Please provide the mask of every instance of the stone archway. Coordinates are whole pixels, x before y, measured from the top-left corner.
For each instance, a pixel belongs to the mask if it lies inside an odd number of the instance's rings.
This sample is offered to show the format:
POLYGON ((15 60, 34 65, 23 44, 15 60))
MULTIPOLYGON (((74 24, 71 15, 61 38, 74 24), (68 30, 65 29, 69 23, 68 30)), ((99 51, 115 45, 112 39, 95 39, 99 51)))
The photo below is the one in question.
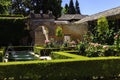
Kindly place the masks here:
POLYGON ((50 36, 55 36, 55 32, 54 34, 55 30, 55 27, 54 29, 55 25, 54 20, 52 19, 30 19, 29 22, 30 20, 30 25, 29 23, 30 29, 30 33, 32 37, 33 43, 33 45, 39 46, 40 44, 40 46, 44 45, 46 38, 44 34, 43 33, 42 26, 44 26, 46 30, 47 28, 49 32, 48 34, 48 38, 50 36))

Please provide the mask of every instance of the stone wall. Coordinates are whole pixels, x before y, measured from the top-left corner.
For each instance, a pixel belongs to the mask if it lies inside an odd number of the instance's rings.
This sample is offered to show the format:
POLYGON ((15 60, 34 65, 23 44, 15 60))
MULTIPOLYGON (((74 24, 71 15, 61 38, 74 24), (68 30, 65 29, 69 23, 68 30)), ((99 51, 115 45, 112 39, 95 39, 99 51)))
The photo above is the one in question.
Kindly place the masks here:
POLYGON ((32 39, 33 46, 34 45, 39 46, 44 45, 45 39, 45 35, 43 34, 42 27, 43 26, 48 29, 48 36, 55 36, 55 30, 54 32, 55 28, 54 19, 30 19, 29 22, 30 32, 32 39))
MULTIPOLYGON (((88 31, 88 25, 87 23, 77 24, 73 23, 63 24, 58 23, 60 24, 58 24, 54 22, 54 19, 29 19, 28 22, 30 28, 30 32, 32 39, 32 44, 37 46, 41 46, 44 45, 45 39, 45 35, 44 35, 42 30, 42 26, 46 27, 48 30, 48 34, 49 38, 55 38, 56 40, 61 38, 57 38, 55 35, 56 29, 58 26, 62 27, 64 35, 65 37, 65 35, 69 35, 72 41, 73 40, 77 40, 77 39, 81 40, 83 39, 83 35, 88 31)), ((63 38, 64 40, 64 37, 63 38)))
POLYGON ((80 39, 78 40, 83 40, 83 35, 87 33, 88 29, 88 24, 86 23, 78 24, 72 23, 68 23, 70 24, 58 24, 56 25, 62 27, 64 35, 69 35, 71 38, 71 40, 75 40, 80 39))

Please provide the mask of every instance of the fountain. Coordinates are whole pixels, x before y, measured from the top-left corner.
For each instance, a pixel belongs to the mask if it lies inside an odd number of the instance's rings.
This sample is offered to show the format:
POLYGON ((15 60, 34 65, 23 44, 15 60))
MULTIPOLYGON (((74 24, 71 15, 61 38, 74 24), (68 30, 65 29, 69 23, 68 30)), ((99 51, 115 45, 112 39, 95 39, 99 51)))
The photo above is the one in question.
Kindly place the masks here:
POLYGON ((45 36, 45 41, 49 41, 48 37, 48 33, 44 26, 42 26, 43 33, 45 36))

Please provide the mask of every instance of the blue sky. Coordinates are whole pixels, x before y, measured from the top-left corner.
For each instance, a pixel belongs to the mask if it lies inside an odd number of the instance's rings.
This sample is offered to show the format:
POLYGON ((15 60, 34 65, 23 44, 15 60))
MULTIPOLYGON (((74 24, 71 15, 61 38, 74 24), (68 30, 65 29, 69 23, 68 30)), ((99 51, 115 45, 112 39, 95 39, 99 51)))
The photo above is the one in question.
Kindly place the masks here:
MULTIPOLYGON (((78 0, 79 2, 80 9, 82 14, 90 15, 100 12, 113 8, 118 7, 120 6, 120 0, 78 0)), ((62 0, 62 5, 64 8, 64 6, 67 2, 68 4, 69 5, 70 0, 62 0)), ((77 0, 73 0, 74 2, 77 0)))

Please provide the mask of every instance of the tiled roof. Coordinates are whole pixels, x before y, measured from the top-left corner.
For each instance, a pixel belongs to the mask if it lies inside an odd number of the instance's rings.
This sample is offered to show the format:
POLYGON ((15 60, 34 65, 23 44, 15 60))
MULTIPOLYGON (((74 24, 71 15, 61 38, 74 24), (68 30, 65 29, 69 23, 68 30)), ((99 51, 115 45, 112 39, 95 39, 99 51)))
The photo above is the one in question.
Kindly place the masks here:
POLYGON ((119 7, 113 8, 99 13, 91 15, 92 16, 88 16, 74 23, 83 23, 84 22, 96 20, 102 17, 102 16, 109 17, 113 16, 120 15, 120 5, 119 7))
POLYGON ((79 20, 85 17, 86 15, 74 14, 65 14, 63 15, 59 18, 57 19, 60 20, 76 20, 74 19, 79 20))

